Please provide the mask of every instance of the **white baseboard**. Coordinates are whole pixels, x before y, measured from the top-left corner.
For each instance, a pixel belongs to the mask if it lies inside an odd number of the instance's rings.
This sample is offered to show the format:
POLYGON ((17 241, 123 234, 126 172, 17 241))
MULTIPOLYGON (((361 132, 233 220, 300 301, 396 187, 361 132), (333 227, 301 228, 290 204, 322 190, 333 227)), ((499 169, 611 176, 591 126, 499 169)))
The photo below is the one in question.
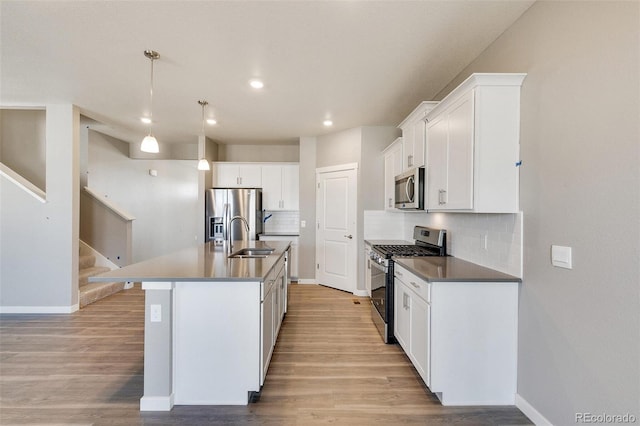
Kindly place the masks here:
POLYGON ((317 281, 314 279, 298 279, 298 284, 317 284, 317 281))
POLYGON ((67 314, 75 312, 79 310, 79 304, 75 304, 70 306, 0 306, 0 313, 5 314, 67 314))
POLYGON ((369 294, 367 290, 356 290, 352 293, 356 296, 363 297, 369 297, 369 294))
POLYGON ((140 411, 170 411, 174 404, 174 395, 172 394, 167 397, 147 397, 143 396, 140 400, 140 411))
POLYGON ((553 426, 551 422, 548 420, 523 398, 518 394, 516 394, 515 403, 516 407, 522 411, 535 425, 540 426, 553 426))

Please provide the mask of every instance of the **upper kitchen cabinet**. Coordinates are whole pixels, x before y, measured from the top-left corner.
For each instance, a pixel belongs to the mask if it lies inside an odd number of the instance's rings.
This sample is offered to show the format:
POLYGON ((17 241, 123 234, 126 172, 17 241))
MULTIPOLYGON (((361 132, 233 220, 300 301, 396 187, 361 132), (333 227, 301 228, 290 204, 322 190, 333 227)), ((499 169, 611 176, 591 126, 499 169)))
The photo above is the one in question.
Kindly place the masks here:
POLYGON ((383 151, 384 159, 384 206, 385 210, 395 210, 395 177, 403 172, 403 153, 402 138, 399 137, 383 151))
POLYGON ((263 208, 270 211, 287 210, 299 210, 299 165, 295 164, 262 164, 262 172, 263 204, 263 208))
POLYGON ((258 188, 262 187, 262 181, 261 164, 257 163, 242 163, 220 162, 214 162, 213 187, 230 187, 258 188))
POLYGON ((519 211, 519 143, 520 87, 527 74, 495 74, 484 73, 472 75, 448 95, 426 115, 426 136, 427 210, 432 211, 451 211, 485 213, 515 213, 519 211))
POLYGON ((421 167, 425 165, 425 121, 427 113, 436 107, 439 102, 428 102, 426 101, 419 104, 398 127, 402 130, 402 167, 404 171, 417 167, 421 167))

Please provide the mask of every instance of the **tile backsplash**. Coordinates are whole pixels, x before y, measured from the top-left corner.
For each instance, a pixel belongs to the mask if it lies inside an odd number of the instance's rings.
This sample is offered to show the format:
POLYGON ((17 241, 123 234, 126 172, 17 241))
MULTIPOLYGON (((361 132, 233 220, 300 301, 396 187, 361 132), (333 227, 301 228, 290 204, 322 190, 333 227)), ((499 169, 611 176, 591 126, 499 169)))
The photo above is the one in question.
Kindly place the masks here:
POLYGON ((493 269, 522 278, 522 212, 514 214, 433 213, 411 212, 389 212, 377 210, 364 212, 364 233, 365 239, 403 239, 413 241, 413 227, 418 225, 447 229, 447 254, 493 269))
POLYGON ((263 216, 267 217, 271 215, 264 224, 264 233, 279 233, 284 232, 299 233, 299 220, 300 216, 299 211, 265 211, 263 216))

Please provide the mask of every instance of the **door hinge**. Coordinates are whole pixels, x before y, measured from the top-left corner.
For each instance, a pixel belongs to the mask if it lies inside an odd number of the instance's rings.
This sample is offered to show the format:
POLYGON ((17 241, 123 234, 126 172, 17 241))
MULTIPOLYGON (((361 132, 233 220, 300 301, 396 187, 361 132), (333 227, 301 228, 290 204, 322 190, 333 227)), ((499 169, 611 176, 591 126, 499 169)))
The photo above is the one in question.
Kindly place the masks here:
POLYGON ((317 264, 317 268, 319 271, 319 264, 317 264))
POLYGON ((320 183, 317 183, 317 188, 320 189, 320 183))

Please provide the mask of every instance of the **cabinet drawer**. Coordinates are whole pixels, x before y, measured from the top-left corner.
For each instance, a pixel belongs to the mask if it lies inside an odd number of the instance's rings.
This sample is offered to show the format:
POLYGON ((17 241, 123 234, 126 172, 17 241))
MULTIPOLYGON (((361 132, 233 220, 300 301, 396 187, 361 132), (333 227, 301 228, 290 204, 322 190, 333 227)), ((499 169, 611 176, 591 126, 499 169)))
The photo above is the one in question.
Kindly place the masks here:
POLYGON ((266 295, 273 289, 275 284, 278 277, 283 272, 284 264, 285 266, 284 255, 276 263, 271 270, 267 275, 264 280, 261 284, 261 301, 263 301, 266 295))
POLYGON ((415 291, 417 295, 428 303, 430 303, 431 299, 430 294, 431 287, 429 283, 422 279, 418 277, 414 274, 396 263, 395 268, 394 276, 396 277, 404 283, 410 288, 415 291))

